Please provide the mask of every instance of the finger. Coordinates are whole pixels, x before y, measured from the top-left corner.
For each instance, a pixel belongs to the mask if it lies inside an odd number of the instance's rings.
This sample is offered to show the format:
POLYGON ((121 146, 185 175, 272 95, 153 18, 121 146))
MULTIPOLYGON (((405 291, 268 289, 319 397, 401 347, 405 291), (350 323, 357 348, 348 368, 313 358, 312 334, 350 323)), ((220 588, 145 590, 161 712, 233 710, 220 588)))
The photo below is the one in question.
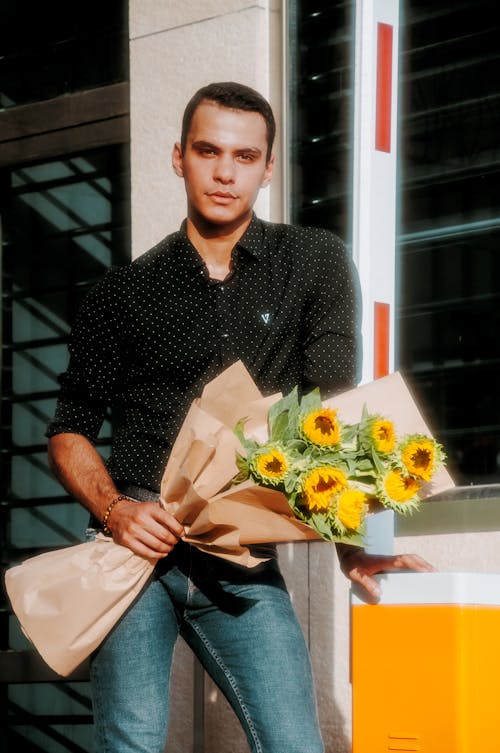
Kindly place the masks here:
POLYGON ((369 595, 374 601, 378 601, 382 592, 381 588, 377 581, 365 572, 355 569, 350 573, 350 577, 353 582, 359 584, 369 595))
POLYGON ((436 570, 430 563, 417 555, 409 554, 403 554, 399 555, 365 555, 361 563, 362 568, 371 575, 382 572, 392 572, 409 570, 420 572, 432 572, 436 570))
POLYGON ((127 543, 125 541, 117 542, 128 548, 135 554, 152 561, 158 561, 169 555, 173 548, 168 551, 159 551, 151 548, 139 541, 132 540, 127 543))
POLYGON ((158 559, 166 556, 173 550, 179 539, 171 533, 165 534, 165 530, 158 526, 161 535, 159 536, 149 530, 143 528, 132 526, 127 531, 123 532, 118 543, 126 546, 136 553, 149 558, 154 558, 158 559))
POLYGON ((159 539, 170 543, 173 535, 177 540, 185 534, 185 529, 171 514, 161 509, 157 503, 142 503, 137 504, 125 511, 127 515, 125 523, 127 529, 143 529, 155 534, 159 539))
POLYGON ((418 572, 434 572, 435 570, 434 566, 418 555, 410 554, 404 554, 396 556, 388 569, 392 571, 403 570, 410 570, 418 572))
POLYGON ((179 538, 186 534, 185 527, 171 514, 158 506, 154 510, 154 518, 165 528, 166 528, 179 538))
POLYGON ((176 545, 180 537, 179 535, 166 526, 150 517, 142 526, 133 526, 130 530, 136 538, 160 550, 163 550, 163 545, 171 548, 176 545))

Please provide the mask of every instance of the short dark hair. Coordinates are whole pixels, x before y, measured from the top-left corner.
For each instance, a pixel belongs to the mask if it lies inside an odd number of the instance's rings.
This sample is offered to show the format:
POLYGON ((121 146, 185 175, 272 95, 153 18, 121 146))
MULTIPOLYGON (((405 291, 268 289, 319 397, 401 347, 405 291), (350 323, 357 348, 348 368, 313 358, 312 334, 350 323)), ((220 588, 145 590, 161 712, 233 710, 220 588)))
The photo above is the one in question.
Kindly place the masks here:
POLYGON ((258 113, 262 115, 266 124, 267 134, 267 146, 266 163, 270 159, 276 131, 276 125, 274 116, 271 106, 261 94, 249 86, 234 82, 221 82, 219 83, 212 83, 199 89, 192 97, 185 108, 182 121, 181 142, 182 149, 185 149, 188 134, 195 111, 200 104, 205 101, 213 102, 222 107, 258 113))

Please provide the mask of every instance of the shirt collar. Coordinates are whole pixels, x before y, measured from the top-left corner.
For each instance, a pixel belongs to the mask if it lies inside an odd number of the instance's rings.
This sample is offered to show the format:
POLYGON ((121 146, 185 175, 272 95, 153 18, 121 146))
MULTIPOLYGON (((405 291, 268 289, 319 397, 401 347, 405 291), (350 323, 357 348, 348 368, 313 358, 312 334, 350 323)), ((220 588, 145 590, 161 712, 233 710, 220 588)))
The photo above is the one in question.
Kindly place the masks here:
POLYGON ((236 245, 242 248, 257 259, 261 259, 264 245, 264 227, 262 221, 258 219, 254 213, 251 222, 243 235, 236 245))
MULTIPOLYGON (((262 221, 253 213, 251 221, 248 227, 240 239, 235 245, 235 249, 241 248, 250 255, 258 260, 262 258, 264 243, 264 226, 262 221)), ((183 220, 179 231, 177 235, 178 251, 181 251, 183 261, 192 267, 193 272, 197 271, 200 267, 204 267, 203 261, 188 237, 186 231, 187 221, 183 220)))
POLYGON ((193 274, 204 267, 204 262, 189 239, 186 231, 187 221, 184 220, 175 238, 176 258, 184 265, 190 267, 193 274))

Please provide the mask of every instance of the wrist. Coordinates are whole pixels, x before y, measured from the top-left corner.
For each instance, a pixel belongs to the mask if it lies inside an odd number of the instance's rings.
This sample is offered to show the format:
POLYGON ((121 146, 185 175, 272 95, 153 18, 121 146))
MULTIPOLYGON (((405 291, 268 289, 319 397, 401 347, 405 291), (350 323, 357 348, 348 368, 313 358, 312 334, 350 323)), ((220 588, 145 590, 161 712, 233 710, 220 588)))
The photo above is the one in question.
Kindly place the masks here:
POLYGON ((356 555, 364 552, 364 548, 356 545, 344 545, 341 550, 338 546, 337 549, 340 566, 342 567, 348 560, 356 555))
POLYGON ((114 497, 107 507, 103 515, 102 522, 103 533, 108 536, 112 535, 112 531, 109 524, 110 522, 110 518, 117 505, 123 501, 128 501, 130 498, 126 495, 120 494, 114 497))

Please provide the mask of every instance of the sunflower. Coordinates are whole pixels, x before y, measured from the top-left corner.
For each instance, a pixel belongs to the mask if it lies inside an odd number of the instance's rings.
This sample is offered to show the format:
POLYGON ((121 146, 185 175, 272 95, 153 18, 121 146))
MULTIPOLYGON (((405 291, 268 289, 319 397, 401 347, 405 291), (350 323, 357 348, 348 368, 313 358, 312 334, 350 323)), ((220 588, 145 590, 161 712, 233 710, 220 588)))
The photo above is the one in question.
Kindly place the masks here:
POLYGON ((250 456, 248 465, 253 476, 257 482, 266 485, 276 486, 283 482, 290 468, 292 460, 290 453, 284 447, 269 444, 260 448, 250 456))
POLYGON ((351 489, 346 489, 339 494, 337 508, 337 516, 341 523, 346 529, 355 530, 359 529, 363 520, 366 509, 366 505, 367 499, 365 494, 359 490, 351 489))
POLYGON ((260 455, 257 460, 257 466, 259 473, 263 476, 267 476, 274 479, 282 479, 287 469, 287 465, 285 457, 282 453, 276 450, 271 450, 270 452, 260 455))
POLYGON ((310 471, 303 481, 302 487, 303 495, 303 500, 310 511, 325 511, 331 506, 334 495, 341 491, 347 487, 347 477, 341 470, 332 466, 322 466, 310 471))
POLYGON ((392 469, 383 477, 378 481, 377 488, 377 493, 382 504, 403 514, 410 512, 417 507, 420 500, 418 494, 421 488, 421 483, 416 479, 403 473, 397 469, 392 469))
POLYGON ((432 439, 424 435, 411 435, 400 445, 401 460, 407 472, 412 475, 425 481, 430 481, 435 471, 437 466, 441 461, 441 454, 438 444, 432 439))
POLYGON ((341 438, 341 434, 340 425, 336 417, 337 411, 329 408, 322 408, 306 415, 301 422, 301 435, 310 443, 323 447, 330 447, 339 443, 341 438))
POLYGON ((376 419, 371 422, 371 437, 376 451, 382 454, 387 454, 393 451, 395 444, 396 438, 394 426, 391 421, 384 419, 376 419))

